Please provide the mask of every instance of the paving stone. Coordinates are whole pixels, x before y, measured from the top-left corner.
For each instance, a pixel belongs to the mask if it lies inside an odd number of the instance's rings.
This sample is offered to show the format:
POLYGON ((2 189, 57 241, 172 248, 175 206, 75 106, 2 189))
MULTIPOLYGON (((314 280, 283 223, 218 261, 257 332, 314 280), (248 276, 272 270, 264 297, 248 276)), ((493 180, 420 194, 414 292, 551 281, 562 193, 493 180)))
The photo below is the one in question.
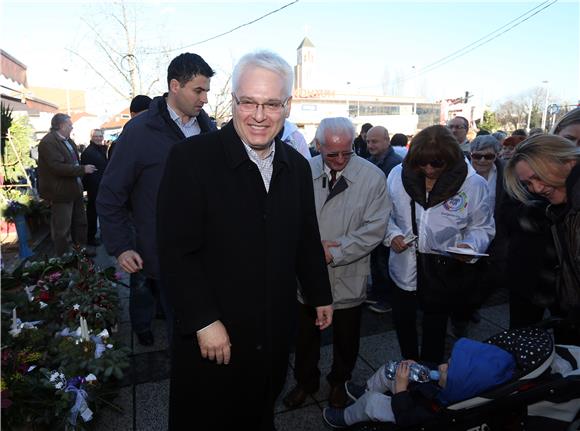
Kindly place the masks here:
POLYGON ((135 400, 136 410, 136 431, 163 431, 167 430, 168 420, 169 386, 169 380, 164 380, 159 382, 142 384, 136 386, 136 396, 135 400))
POLYGON ((113 430, 118 431, 133 431, 133 386, 121 388, 118 396, 112 402, 123 410, 119 412, 110 406, 96 412, 94 425, 93 426, 95 431, 109 431, 113 430))
POLYGON ((132 357, 132 383, 137 384, 160 381, 168 379, 170 376, 170 360, 168 352, 165 350, 137 354, 132 357))
POLYGON ((387 361, 392 359, 395 360, 402 359, 395 331, 393 330, 382 334, 365 337, 361 340, 361 345, 359 351, 359 356, 374 370, 378 369, 381 366, 387 361))
POLYGON ((319 431, 328 430, 323 423, 321 408, 316 404, 278 414, 275 418, 275 426, 278 431, 319 431))

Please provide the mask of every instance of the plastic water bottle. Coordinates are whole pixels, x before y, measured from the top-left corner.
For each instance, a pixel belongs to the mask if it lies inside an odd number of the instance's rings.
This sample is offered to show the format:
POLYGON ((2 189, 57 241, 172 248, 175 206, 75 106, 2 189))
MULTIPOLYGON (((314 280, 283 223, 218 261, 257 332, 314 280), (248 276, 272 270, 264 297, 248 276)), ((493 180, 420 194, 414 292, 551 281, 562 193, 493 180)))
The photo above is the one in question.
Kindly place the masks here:
MULTIPOLYGON (((421 383, 427 382, 431 380, 439 380, 440 376, 439 371, 435 370, 431 370, 427 367, 418 363, 411 363, 410 366, 409 380, 421 383)), ((400 361, 389 361, 385 366, 385 374, 387 379, 391 380, 395 379, 397 369, 399 365, 400 361)))

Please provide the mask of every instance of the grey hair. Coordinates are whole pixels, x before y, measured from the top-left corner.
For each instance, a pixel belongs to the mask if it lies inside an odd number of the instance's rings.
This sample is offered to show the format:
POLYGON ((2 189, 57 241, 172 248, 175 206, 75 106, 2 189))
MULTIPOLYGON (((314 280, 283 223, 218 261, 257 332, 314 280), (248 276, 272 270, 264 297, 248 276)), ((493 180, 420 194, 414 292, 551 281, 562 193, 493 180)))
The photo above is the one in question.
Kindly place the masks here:
POLYGON ((511 159, 507 163, 504 172, 504 182, 506 191, 517 200, 528 204, 532 199, 531 194, 519 179, 515 171, 515 167, 519 161, 525 161, 539 178, 544 182, 553 186, 560 186, 564 184, 564 180, 560 184, 556 184, 551 173, 549 164, 560 166, 571 160, 576 160, 580 163, 580 147, 576 147, 574 143, 564 138, 557 135, 540 134, 530 137, 516 146, 515 151, 511 159))
POLYGON ((320 123, 317 129, 315 136, 316 141, 322 146, 325 146, 324 138, 327 131, 338 134, 350 134, 351 138, 351 142, 353 142, 356 135, 355 128, 351 120, 345 117, 331 117, 329 118, 324 118, 320 123))
POLYGON ((268 70, 273 72, 280 76, 284 81, 284 86, 285 96, 288 97, 292 96, 293 72, 291 66, 281 57, 272 51, 262 50, 246 54, 240 59, 234 68, 232 76, 232 88, 234 92, 238 92, 241 75, 250 67, 256 67, 268 70))
POLYGON ((498 131, 493 133, 490 135, 497 139, 500 143, 505 139, 506 139, 508 135, 504 132, 502 131, 498 131))
POLYGON ((490 148, 496 153, 500 152, 501 146, 500 142, 493 136, 491 135, 481 135, 475 137, 470 143, 470 148, 471 152, 482 151, 490 148))
POLYGON ((50 130, 54 132, 59 130, 62 124, 63 124, 72 117, 68 115, 63 113, 57 113, 52 117, 51 122, 51 126, 50 130))

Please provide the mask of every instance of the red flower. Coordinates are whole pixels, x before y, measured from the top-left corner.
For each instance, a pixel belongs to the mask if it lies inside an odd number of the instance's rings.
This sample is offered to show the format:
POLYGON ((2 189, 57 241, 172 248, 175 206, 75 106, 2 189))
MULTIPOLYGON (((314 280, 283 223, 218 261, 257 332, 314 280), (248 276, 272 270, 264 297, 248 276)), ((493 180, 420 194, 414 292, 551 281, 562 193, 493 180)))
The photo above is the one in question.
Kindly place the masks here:
POLYGON ((1 409, 8 408, 14 403, 8 397, 10 394, 11 393, 7 390, 3 390, 0 392, 1 402, 1 409))
POLYGON ((51 296, 49 292, 45 290, 44 290, 40 292, 38 297, 40 301, 46 302, 50 300, 51 298, 51 296))

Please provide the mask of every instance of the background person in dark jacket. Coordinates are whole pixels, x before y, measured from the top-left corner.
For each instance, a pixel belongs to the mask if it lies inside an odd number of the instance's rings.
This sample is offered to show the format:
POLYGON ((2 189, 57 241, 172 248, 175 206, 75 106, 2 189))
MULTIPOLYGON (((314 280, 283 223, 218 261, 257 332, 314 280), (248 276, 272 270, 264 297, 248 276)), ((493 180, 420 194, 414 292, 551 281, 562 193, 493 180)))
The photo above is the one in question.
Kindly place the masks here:
MULTIPOLYGON (((143 95, 136 95, 131 101, 129 109, 130 113, 130 117, 133 118, 140 114, 148 109, 150 104, 152 100, 149 96, 143 95)), ((115 140, 110 146, 108 152, 108 158, 111 159, 116 144, 115 140)))
MULTIPOLYGON (((83 199, 83 189, 81 179, 84 175, 92 175, 96 169, 94 165, 80 165, 77 148, 74 142, 70 137, 73 127, 70 116, 62 113, 56 113, 51 120, 51 131, 43 137, 38 147, 38 171, 40 196, 51 204, 51 236, 56 254, 60 256, 69 250, 69 236, 74 244, 81 246, 86 245, 87 235, 87 225, 86 214, 83 199)), ((94 255, 94 250, 87 250, 89 255, 94 255)))
MULTIPOLYGON (((392 282, 388 273, 389 248, 380 243, 371 254, 371 275, 372 281, 371 292, 366 302, 370 304, 369 309, 374 312, 381 314, 390 311, 389 296, 389 291, 392 286, 392 282)), ((369 160, 383 171, 385 175, 385 181, 393 167, 402 162, 402 157, 396 153, 390 143, 389 132, 384 126, 375 126, 368 130, 366 137, 367 143, 367 148, 370 155, 369 160)))
POLYGON ((185 53, 173 59, 168 68, 168 93, 153 100, 147 111, 128 122, 117 141, 116 147, 102 180, 97 200, 97 209, 101 224, 102 238, 108 253, 115 256, 122 269, 131 273, 130 312, 132 326, 141 344, 149 345, 154 343, 151 325, 155 309, 155 291, 159 292, 166 316, 170 320, 171 312, 167 307, 163 290, 159 288, 159 267, 156 234, 156 213, 157 193, 167 157, 172 146, 187 137, 211 131, 209 118, 202 108, 207 101, 207 93, 210 89, 210 79, 214 73, 208 64, 197 54, 185 53))
POLYGON ((309 303, 317 308, 316 325, 323 330, 332 322, 332 298, 316 216, 311 172, 306 158, 276 137, 290 111, 293 72, 287 62, 275 54, 263 51, 243 56, 233 71, 233 120, 217 132, 191 138, 175 146, 170 154, 159 193, 158 212, 159 246, 162 272, 175 313, 175 334, 172 339, 169 430, 191 429, 220 431, 240 429, 272 431, 274 403, 283 386, 287 371, 291 333, 296 316, 297 278, 309 303))
POLYGON ((81 155, 81 163, 84 165, 92 164, 97 168, 97 171, 90 175, 85 175, 82 180, 84 188, 87 193, 88 200, 87 203, 87 221, 88 225, 87 232, 87 243, 92 246, 98 246, 99 244, 95 237, 97 230, 97 223, 96 200, 100 183, 108 162, 107 157, 107 148, 104 144, 104 133, 103 129, 93 129, 91 132, 91 142, 81 155))
POLYGON ((354 143, 354 150, 357 155, 365 159, 369 157, 370 155, 367 148, 366 135, 368 131, 373 127, 371 123, 366 123, 362 125, 359 135, 355 138, 354 143))

